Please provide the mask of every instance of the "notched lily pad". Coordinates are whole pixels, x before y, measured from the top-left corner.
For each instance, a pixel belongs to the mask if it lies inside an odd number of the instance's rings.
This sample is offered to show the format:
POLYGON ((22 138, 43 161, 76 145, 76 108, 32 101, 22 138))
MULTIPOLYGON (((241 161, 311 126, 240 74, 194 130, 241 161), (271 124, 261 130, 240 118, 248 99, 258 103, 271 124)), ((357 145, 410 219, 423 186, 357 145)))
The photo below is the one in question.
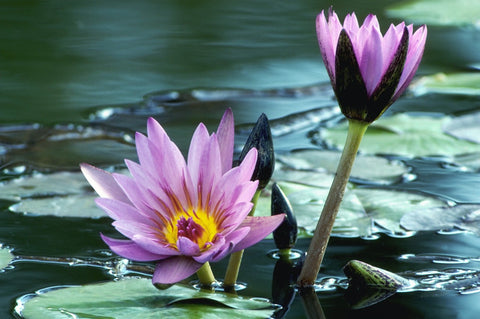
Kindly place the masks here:
MULTIPOLYGON (((375 182, 382 184, 386 184, 399 181, 404 174, 408 173, 408 168, 402 163, 398 161, 391 161, 382 157, 365 155, 358 154, 352 169, 351 176, 353 178, 375 182)), ((341 154, 341 152, 325 150, 310 149, 308 150, 299 150, 286 154, 278 155, 277 158, 281 163, 290 168, 302 171, 317 171, 322 169, 331 174, 335 174, 341 154)))
MULTIPOLYGON (((372 124, 368 129, 360 146, 360 151, 369 154, 392 154, 413 157, 434 155, 451 156, 468 153, 476 152, 480 152, 480 144, 478 144, 455 138, 443 132, 443 126, 449 121, 449 117, 415 116, 411 116, 407 114, 398 114, 393 116, 381 118, 372 124)), ((321 130, 320 135, 327 143, 335 147, 339 148, 343 147, 347 131, 347 123, 337 126, 337 127, 321 130)))
POLYGON ((456 227, 460 229, 470 231, 480 236, 480 205, 458 205, 451 207, 445 205, 442 207, 434 207, 423 209, 414 210, 404 215, 401 219, 401 225, 407 229, 412 230, 435 230, 450 229, 456 227))
POLYGON ((199 291, 192 288, 179 285, 175 285, 165 290, 157 290, 151 283, 149 279, 132 278, 118 281, 42 291, 22 305, 22 298, 20 298, 16 309, 20 309, 22 316, 27 319, 48 318, 113 318, 117 319, 172 318, 226 318, 230 317, 241 318, 267 318, 271 316, 277 307, 266 301, 234 296, 222 293, 214 293, 199 291), (207 299, 211 302, 198 302, 203 299, 207 299))
POLYGON ((408 21, 420 24, 437 25, 452 25, 456 26, 473 25, 479 26, 480 22, 480 5, 479 1, 463 0, 452 1, 448 0, 418 0, 414 1, 404 1, 393 5, 386 9, 389 16, 403 19, 407 19, 408 21))
POLYGON ((9 207, 12 212, 39 215, 50 215, 68 217, 75 217, 98 218, 106 215, 103 211, 96 207, 94 203, 95 194, 88 183, 80 172, 60 172, 49 174, 35 174, 31 176, 25 176, 0 184, 0 198, 3 199, 18 202, 9 207))

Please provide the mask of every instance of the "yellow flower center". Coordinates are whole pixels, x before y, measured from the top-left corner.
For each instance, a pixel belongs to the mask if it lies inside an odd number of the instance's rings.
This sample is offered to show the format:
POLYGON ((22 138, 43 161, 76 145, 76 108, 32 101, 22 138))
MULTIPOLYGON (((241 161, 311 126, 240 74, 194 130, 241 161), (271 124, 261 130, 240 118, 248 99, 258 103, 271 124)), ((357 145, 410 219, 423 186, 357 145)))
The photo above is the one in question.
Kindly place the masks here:
POLYGON ((211 246, 216 234, 218 233, 217 225, 214 218, 202 210, 198 212, 192 211, 187 212, 182 212, 177 215, 176 216, 175 220, 171 220, 164 229, 164 235, 165 239, 171 247, 177 248, 177 241, 179 237, 185 237, 198 244, 200 251, 203 251, 207 249, 211 246))

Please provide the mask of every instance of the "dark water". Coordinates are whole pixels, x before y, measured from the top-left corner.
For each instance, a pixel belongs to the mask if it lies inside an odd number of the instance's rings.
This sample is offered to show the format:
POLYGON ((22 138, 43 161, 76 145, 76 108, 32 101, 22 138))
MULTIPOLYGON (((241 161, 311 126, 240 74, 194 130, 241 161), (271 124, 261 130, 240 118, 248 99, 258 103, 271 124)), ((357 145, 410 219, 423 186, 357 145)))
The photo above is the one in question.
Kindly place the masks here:
MULTIPOLYGON (((335 104, 318 50, 314 26, 315 16, 332 3, 323 1, 169 1, 44 1, 0 1, 0 106, 2 179, 33 171, 76 170, 78 162, 86 161, 96 165, 120 165, 124 157, 134 158, 133 146, 124 136, 145 128, 145 118, 153 114, 162 124, 184 151, 195 126, 200 120, 214 128, 226 106, 232 107, 239 125, 254 122, 263 111, 273 120, 295 113, 335 104), (74 131, 81 137, 68 139, 61 143, 49 142, 46 137, 74 131), (108 129, 99 139, 90 136, 85 143, 84 127, 108 129)), ((9 202, 0 202, 0 243, 12 248, 17 255, 89 258, 106 258, 107 251, 97 233, 113 233, 109 219, 90 220, 71 218, 21 216, 8 211, 9 202)), ((447 268, 449 265, 403 262, 398 259, 402 254, 443 254, 477 258, 480 240, 472 234, 441 235, 430 232, 403 239, 384 236, 377 240, 332 238, 320 276, 342 276, 341 268, 348 260, 356 258, 396 272, 447 268)), ((340 290, 334 293, 320 293, 319 298, 327 318, 384 318, 393 313, 406 318, 475 318, 480 309, 478 294, 461 295, 450 292, 420 292, 400 293, 375 306, 359 310, 349 308, 340 290)), ((17 297, 49 286, 88 283, 111 279, 104 269, 35 263, 17 263, 0 276, 0 318, 10 318, 17 297)), ((426 52, 418 74, 463 71, 480 60, 473 40, 478 30, 430 26, 426 52)), ((425 174, 424 178, 408 186, 415 191, 422 190, 459 202, 478 202, 466 179, 449 178, 459 174, 439 169, 437 163, 420 161, 409 163, 425 174)), ((271 298, 271 278, 275 261, 266 256, 266 251, 274 248, 272 241, 266 241, 247 252, 239 279, 252 284, 241 294, 271 298)), ((395 104, 394 111, 432 111, 453 114, 476 109, 479 105, 477 98, 431 96, 416 98, 406 96, 395 104)), ((385 23, 384 7, 396 1, 345 1, 334 1, 334 7, 341 17, 354 10, 360 18, 373 11, 385 23)), ((276 149, 283 150, 310 145, 307 132, 315 126, 313 119, 311 124, 275 139, 276 149)), ((297 297, 286 318, 305 318, 301 303, 297 297)), ((478 262, 472 261, 460 267, 478 269, 478 262)), ((309 241, 301 240, 297 248, 306 249, 309 241)), ((214 267, 224 269, 223 261, 214 267)))

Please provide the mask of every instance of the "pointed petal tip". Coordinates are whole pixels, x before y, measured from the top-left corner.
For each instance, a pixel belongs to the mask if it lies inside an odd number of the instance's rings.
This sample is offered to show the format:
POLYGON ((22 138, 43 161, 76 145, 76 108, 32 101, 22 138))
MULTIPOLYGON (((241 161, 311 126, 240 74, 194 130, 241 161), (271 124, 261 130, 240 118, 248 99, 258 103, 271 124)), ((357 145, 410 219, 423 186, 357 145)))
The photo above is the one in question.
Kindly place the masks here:
POLYGON ((152 280, 153 284, 173 284, 185 279, 194 274, 203 264, 197 262, 191 258, 182 256, 173 257, 157 262, 154 274, 152 280))

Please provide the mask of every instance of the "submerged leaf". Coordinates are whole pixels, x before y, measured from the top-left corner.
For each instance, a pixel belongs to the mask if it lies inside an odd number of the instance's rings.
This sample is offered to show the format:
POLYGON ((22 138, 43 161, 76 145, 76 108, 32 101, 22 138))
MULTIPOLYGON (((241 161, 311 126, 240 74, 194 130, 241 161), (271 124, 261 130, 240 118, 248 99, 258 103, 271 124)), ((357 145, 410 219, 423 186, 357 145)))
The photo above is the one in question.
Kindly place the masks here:
POLYGON ((24 307, 21 313, 25 319, 56 318, 113 318, 117 319, 174 318, 225 318, 229 317, 242 318, 266 318, 271 316, 275 309, 274 305, 266 301, 262 301, 235 296, 222 293, 215 293, 200 291, 185 286, 175 285, 165 290, 157 290, 151 283, 149 279, 132 278, 118 281, 57 289, 47 289, 25 302, 24 307))
MULTIPOLYGON (((398 114, 393 116, 381 118, 369 127, 360 146, 360 151, 369 154, 392 154, 412 157, 434 155, 452 156, 465 153, 480 152, 480 144, 458 139, 444 133, 442 129, 445 124, 449 121, 449 117, 416 116, 412 116, 405 114, 398 114)), ((347 130, 346 123, 333 128, 327 129, 321 131, 321 136, 327 143, 339 148, 343 146, 346 136, 347 130)))

